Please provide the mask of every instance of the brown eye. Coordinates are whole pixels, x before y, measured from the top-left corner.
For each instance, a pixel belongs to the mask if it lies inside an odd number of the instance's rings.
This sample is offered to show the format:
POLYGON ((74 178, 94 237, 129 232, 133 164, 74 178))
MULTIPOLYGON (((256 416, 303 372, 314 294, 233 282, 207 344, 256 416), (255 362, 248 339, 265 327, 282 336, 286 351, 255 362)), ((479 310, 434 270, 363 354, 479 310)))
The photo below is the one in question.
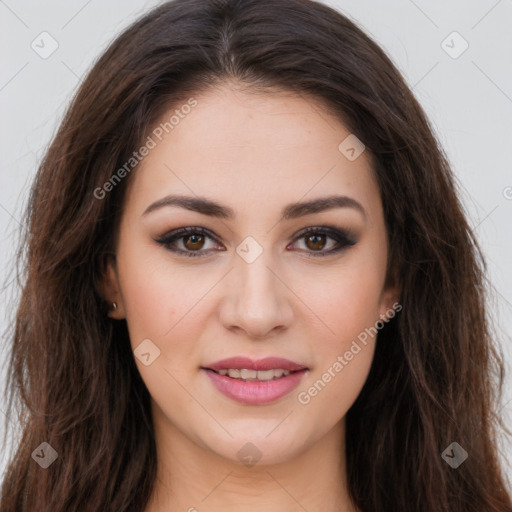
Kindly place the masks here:
POLYGON ((306 244, 308 248, 314 251, 322 250, 325 246, 326 242, 326 235, 313 234, 305 237, 306 241, 306 244))
POLYGON ((183 244, 187 249, 192 250, 197 250, 202 249, 202 248, 204 244, 204 235, 193 234, 191 235, 187 235, 181 238, 184 240, 183 244))
POLYGON ((357 242, 352 235, 345 231, 325 226, 326 227, 311 227, 303 231, 297 236, 295 243, 302 242, 305 248, 299 248, 314 257, 319 256, 327 256, 336 253, 356 244, 357 242))
POLYGON ((197 227, 188 227, 173 231, 164 235, 155 241, 161 244, 170 251, 186 256, 208 256, 212 249, 215 249, 215 238, 210 232, 203 228, 197 227), (208 246, 208 242, 213 245, 208 246))
MULTIPOLYGON (((185 256, 208 256, 212 250, 226 250, 214 245, 207 248, 208 241, 215 242, 216 238, 209 231, 204 228, 198 227, 186 227, 166 234, 155 241, 159 243, 172 252, 185 256)), ((312 256, 325 256, 334 254, 358 243, 349 233, 335 228, 323 227, 310 227, 297 236, 295 240, 304 243, 305 248, 301 248, 300 251, 308 253, 312 256)))

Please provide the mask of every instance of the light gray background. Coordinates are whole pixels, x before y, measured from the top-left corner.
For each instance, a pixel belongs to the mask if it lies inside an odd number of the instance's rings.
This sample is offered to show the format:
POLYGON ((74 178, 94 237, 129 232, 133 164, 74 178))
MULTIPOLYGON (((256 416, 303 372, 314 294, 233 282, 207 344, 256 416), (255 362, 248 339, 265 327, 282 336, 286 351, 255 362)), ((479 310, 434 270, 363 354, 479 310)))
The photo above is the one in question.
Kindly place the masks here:
MULTIPOLYGON (((507 357, 507 370, 511 371, 512 354, 510 336, 512 329, 512 242, 510 222, 512 218, 512 21, 512 0, 414 0, 363 1, 359 0, 331 0, 324 2, 349 16, 364 29, 385 49, 402 72, 429 116, 458 177, 467 211, 487 258, 494 297, 489 305, 500 328, 498 336, 507 357), (456 30, 462 37, 451 35, 456 30)), ((12 314, 17 290, 12 285, 14 275, 13 256, 21 213, 35 170, 59 123, 64 109, 85 73, 110 41, 139 15, 161 2, 126 0, 67 0, 39 2, 35 0, 0 0, 0 52, 1 56, 0 97, 1 132, 0 137, 0 281, 5 284, 0 301, 0 330, 4 331, 12 314), (30 46, 44 30, 58 42, 58 49, 46 59, 41 58, 30 46)), ((512 378, 508 374, 502 411, 512 429, 512 378)), ((3 390, 6 356, 4 335, 0 342, 0 385, 3 390)), ((503 440, 502 445, 507 459, 512 459, 512 446, 503 440)), ((5 466, 6 453, 0 446, 0 479, 5 466)), ((5 402, 0 393, 0 413, 5 410, 5 402)))

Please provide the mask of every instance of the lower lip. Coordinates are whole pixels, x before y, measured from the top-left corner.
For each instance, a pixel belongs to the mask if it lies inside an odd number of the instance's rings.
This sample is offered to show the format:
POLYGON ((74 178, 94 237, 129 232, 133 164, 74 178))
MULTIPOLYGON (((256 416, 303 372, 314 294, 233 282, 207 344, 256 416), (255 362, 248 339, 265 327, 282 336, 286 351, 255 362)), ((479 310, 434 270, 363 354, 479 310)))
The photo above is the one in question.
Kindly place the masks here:
POLYGON ((205 371, 215 387, 226 396, 241 403, 249 405, 259 405, 273 402, 285 396, 297 387, 303 376, 307 371, 306 369, 291 373, 288 376, 268 381, 246 381, 239 379, 234 379, 227 376, 223 376, 211 370, 205 369, 201 369, 205 371))

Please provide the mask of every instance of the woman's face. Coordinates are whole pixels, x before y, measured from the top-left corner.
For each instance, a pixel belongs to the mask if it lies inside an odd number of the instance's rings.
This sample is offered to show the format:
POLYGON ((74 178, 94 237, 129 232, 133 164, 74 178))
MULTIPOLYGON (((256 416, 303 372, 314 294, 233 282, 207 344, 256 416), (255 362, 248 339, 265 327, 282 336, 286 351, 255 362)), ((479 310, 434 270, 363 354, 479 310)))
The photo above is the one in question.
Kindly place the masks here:
MULTIPOLYGON (((225 86, 194 97, 193 108, 179 108, 179 120, 150 134, 149 150, 132 176, 121 221, 115 267, 111 266, 107 278, 109 298, 119 303, 111 317, 126 319, 136 363, 151 396, 156 432, 179 435, 194 445, 232 461, 274 463, 293 458, 335 430, 342 431, 344 417, 367 379, 376 340, 368 333, 397 300, 396 290, 384 289, 388 247, 379 190, 372 173, 369 157, 349 131, 312 99, 275 94, 249 94, 225 86), (325 198, 337 198, 328 209, 321 206, 325 198), (228 358, 246 358, 251 361, 236 360, 221 362, 228 358), (192 228, 189 233, 176 233, 183 228, 192 228)), ((163 124, 175 113, 175 108, 163 117, 163 124)))

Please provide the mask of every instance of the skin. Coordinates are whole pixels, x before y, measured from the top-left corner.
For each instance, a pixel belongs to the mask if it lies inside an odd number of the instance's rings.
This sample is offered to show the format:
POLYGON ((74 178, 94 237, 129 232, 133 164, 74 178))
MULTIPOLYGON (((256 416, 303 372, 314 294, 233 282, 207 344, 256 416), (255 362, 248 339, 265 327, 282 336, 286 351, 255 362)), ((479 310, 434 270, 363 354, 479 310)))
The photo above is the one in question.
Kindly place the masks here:
MULTIPOLYGON (((195 97, 199 104, 152 149, 131 177, 119 231, 115 262, 110 262, 104 281, 104 296, 118 305, 109 316, 127 321, 132 349, 148 338, 161 352, 148 367, 135 357, 141 375, 151 395, 158 457, 158 476, 147 512, 200 510, 246 512, 263 509, 269 512, 356 510, 348 498, 344 446, 345 414, 356 399, 368 375, 376 339, 371 339, 306 405, 299 402, 298 393, 311 387, 349 348, 358 335, 391 311, 400 291, 385 284, 388 249, 382 206, 368 150, 351 162, 337 148, 350 132, 315 100, 273 91, 262 94, 244 92, 230 82, 195 97), (237 354, 255 358, 278 355, 309 367, 297 390, 269 405, 244 405, 218 392, 200 366, 237 354), (143 214, 149 205, 170 194, 205 196, 235 210, 234 219, 219 219, 172 205, 143 214), (335 208, 293 219, 280 220, 282 207, 294 202, 315 199, 335 194, 350 196, 363 206, 365 214, 352 207, 335 208), (331 255, 314 257, 339 245, 330 236, 319 242, 296 236, 303 228, 327 225, 351 232, 357 243, 331 255), (172 230, 187 226, 208 228, 216 238, 178 239, 173 247, 190 252, 199 250, 210 253, 202 257, 185 257, 172 252, 156 240, 172 230), (251 235, 263 252, 250 264, 236 253, 237 246, 251 235), (261 454, 255 466, 243 463, 236 454, 249 441, 261 454)), ((174 109, 161 118, 168 120, 174 109)))

